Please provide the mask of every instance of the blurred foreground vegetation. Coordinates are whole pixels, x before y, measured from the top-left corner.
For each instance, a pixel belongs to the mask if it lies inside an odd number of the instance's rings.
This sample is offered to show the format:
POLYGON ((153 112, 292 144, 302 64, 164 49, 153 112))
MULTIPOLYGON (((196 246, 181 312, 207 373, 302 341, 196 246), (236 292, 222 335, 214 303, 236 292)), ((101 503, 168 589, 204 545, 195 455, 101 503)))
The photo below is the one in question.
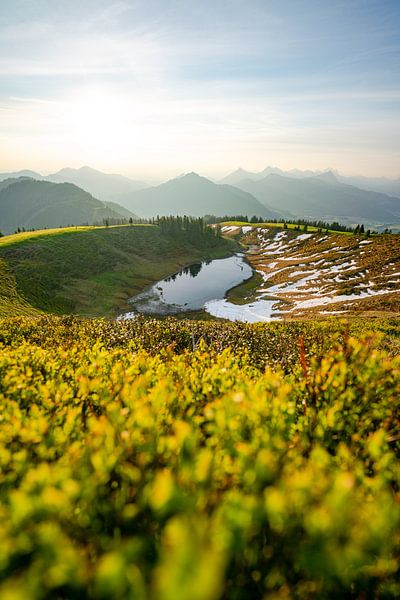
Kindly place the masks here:
POLYGON ((399 598, 400 545, 400 428, 399 419, 400 397, 399 320, 353 321, 350 325, 337 321, 259 325, 145 320, 115 322, 47 317, 0 320, 0 398, 2 407, 0 433, 0 597, 5 599, 112 598, 143 600, 213 600, 355 598, 399 598))

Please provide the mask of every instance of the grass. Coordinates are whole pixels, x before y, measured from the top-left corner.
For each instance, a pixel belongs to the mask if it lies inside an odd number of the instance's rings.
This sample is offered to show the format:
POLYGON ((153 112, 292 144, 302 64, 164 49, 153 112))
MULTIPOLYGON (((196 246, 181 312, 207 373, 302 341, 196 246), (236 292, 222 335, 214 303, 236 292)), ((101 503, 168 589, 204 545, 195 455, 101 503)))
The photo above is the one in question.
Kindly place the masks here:
POLYGON ((229 301, 235 304, 245 304, 251 301, 255 296, 256 292, 260 286, 263 280, 261 276, 257 271, 253 271, 253 276, 241 284, 229 290, 226 296, 229 301))
POLYGON ((124 227, 130 228, 155 227, 153 224, 141 223, 136 223, 134 224, 115 225, 105 226, 100 226, 90 225, 64 227, 21 232, 1 237, 0 238, 0 248, 25 242, 34 241, 38 238, 45 238, 49 236, 59 236, 73 234, 83 232, 104 230, 113 229, 124 227))
POLYGON ((225 239, 207 238, 195 241, 184 236, 173 237, 161 234, 159 227, 146 225, 132 226, 66 228, 62 229, 21 233, 0 239, 0 257, 3 271, 8 273, 7 283, 2 282, 2 301, 0 305, 0 315, 28 314, 41 310, 54 313, 72 313, 90 316, 113 316, 128 309, 127 300, 150 284, 192 262, 225 256, 234 249, 234 242, 225 239))
POLYGON ((33 315, 40 312, 32 307, 18 292, 17 285, 14 275, 10 271, 7 264, 4 260, 0 259, 0 316, 8 315, 23 316, 33 315))

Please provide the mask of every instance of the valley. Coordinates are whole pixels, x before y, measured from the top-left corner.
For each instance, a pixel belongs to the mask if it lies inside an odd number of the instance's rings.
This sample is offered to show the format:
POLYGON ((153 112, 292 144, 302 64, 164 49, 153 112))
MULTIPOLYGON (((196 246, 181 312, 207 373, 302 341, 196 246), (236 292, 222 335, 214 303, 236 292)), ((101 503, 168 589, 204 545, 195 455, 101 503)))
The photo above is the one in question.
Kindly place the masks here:
POLYGON ((391 234, 367 236, 343 232, 322 232, 311 226, 305 231, 290 225, 228 222, 220 225, 220 238, 215 227, 206 227, 203 234, 197 237, 178 229, 165 231, 162 226, 148 224, 104 227, 80 227, 26 232, 0 238, 0 266, 1 274, 0 315, 27 315, 42 312, 114 317, 132 311, 131 298, 139 294, 138 301, 144 312, 161 316, 172 314, 181 318, 222 319, 256 322, 276 320, 325 318, 332 316, 352 317, 395 316, 400 313, 400 236, 391 234), (246 263, 237 258, 232 274, 222 260, 201 268, 211 260, 230 256, 242 249, 246 263), (190 267, 186 274, 178 272, 184 267, 190 267))
POLYGON ((204 234, 175 230, 173 235, 155 225, 127 225, 123 226, 67 228, 45 231, 26 232, 0 238, 0 316, 36 314, 40 311, 58 314, 70 313, 88 316, 115 316, 129 309, 128 299, 155 282, 195 262, 227 256, 239 247, 235 241, 217 237, 208 228, 204 234))

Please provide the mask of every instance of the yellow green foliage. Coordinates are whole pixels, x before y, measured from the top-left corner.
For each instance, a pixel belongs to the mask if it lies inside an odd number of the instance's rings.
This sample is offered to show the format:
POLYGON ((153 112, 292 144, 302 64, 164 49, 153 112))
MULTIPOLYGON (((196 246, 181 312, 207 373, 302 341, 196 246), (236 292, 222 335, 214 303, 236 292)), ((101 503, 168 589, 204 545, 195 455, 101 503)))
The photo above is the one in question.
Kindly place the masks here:
POLYGON ((0 538, 0 597, 16 599, 85 598, 113 598, 143 600, 238 600, 280 598, 399 598, 400 505, 399 500, 400 410, 400 359, 389 356, 382 341, 362 332, 351 338, 343 329, 329 338, 322 326, 293 324, 267 327, 222 326, 212 335, 211 324, 161 322, 118 323, 47 318, 0 321, 0 538), (295 350, 279 365, 278 355, 270 348, 271 361, 254 360, 244 340, 267 347, 280 337, 295 350), (154 348, 149 338, 154 324, 154 348))
POLYGON ((0 316, 5 315, 33 315, 40 312, 30 305, 17 289, 17 285, 15 277, 11 272, 6 262, 0 258, 0 316))

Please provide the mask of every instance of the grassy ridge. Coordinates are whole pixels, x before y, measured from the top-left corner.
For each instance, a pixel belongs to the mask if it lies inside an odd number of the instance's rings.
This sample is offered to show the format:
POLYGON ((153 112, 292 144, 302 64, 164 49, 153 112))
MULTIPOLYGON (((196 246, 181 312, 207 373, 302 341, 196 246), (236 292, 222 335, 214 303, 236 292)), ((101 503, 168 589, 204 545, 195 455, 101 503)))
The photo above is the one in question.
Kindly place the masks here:
MULTIPOLYGON (((15 278, 18 295, 24 299, 25 304, 37 309, 57 313, 77 313, 87 315, 113 315, 127 308, 127 299, 151 283, 177 270, 188 263, 207 258, 213 258, 226 255, 235 245, 228 240, 207 236, 203 239, 195 240, 183 235, 171 236, 163 233, 155 226, 143 226, 139 225, 102 228, 84 227, 19 234, 0 239, 0 257, 5 263, 10 274, 15 278)), ((0 309, 0 315, 21 314, 20 302, 15 311, 10 312, 11 303, 9 298, 0 309)), ((4 298, 8 298, 5 287, 4 298)))
POLYGON ((3 408, 0 435, 0 484, 2 547, 0 558, 0 597, 17 599, 68 598, 110 598, 142 600, 223 600, 375 598, 399 598, 400 537, 399 470, 400 361, 382 348, 399 337, 398 322, 378 322, 375 327, 385 333, 386 341, 375 340, 365 323, 352 323, 353 338, 343 323, 329 330, 328 324, 275 324, 252 326, 174 322, 122 323, 45 317, 0 321, 0 396, 3 408), (260 346, 257 361, 248 350, 260 346), (192 351, 192 332, 198 349, 192 351))
MULTIPOLYGON (((236 221, 226 221, 218 224, 222 227, 227 226, 235 226, 239 228, 244 226, 248 227, 250 226, 255 229, 259 228, 272 228, 285 229, 285 222, 270 222, 256 223, 236 221)), ((286 223, 286 229, 293 230, 303 232, 304 226, 293 223, 286 223)), ((353 235, 353 232, 340 231, 328 229, 328 233, 347 235, 353 235)), ((311 225, 307 225, 307 232, 311 233, 315 233, 320 231, 320 229, 311 225)), ((322 229, 323 232, 326 232, 326 229, 322 229)), ((230 235, 230 232, 227 232, 226 234, 230 235)))
POLYGON ((45 238, 49 236, 54 236, 67 235, 84 231, 90 231, 98 229, 103 229, 102 227, 88 226, 77 226, 75 227, 70 227, 38 230, 21 232, 6 236, 0 238, 0 248, 2 248, 24 242, 34 241, 38 238, 45 238))

